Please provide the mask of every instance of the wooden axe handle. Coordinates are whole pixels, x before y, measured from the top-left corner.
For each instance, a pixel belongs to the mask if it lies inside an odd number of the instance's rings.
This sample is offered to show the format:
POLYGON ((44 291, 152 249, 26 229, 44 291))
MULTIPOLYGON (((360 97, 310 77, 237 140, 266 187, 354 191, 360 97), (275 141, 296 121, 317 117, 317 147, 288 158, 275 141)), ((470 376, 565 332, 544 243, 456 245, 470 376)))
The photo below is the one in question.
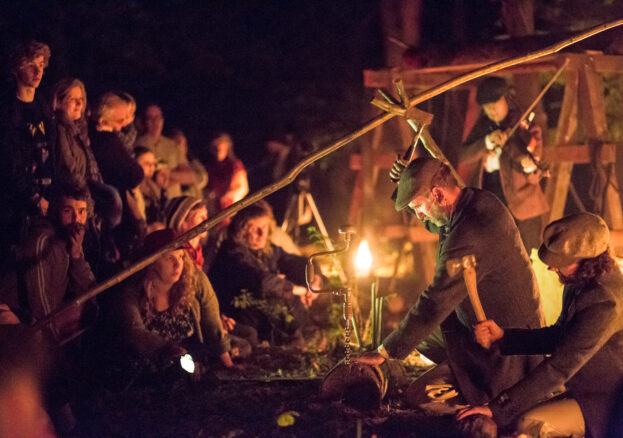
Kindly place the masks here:
POLYGON ((470 300, 478 321, 479 322, 485 321, 487 319, 480 300, 477 289, 476 272, 472 266, 471 268, 465 268, 463 271, 464 279, 470 300))

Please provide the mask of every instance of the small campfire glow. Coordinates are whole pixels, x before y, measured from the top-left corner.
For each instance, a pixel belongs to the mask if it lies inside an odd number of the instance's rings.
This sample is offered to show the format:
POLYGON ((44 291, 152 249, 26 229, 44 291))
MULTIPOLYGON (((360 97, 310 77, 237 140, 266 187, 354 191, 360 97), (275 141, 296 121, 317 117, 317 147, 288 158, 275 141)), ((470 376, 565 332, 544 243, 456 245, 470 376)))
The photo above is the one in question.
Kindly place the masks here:
POLYGON ((369 245, 367 240, 362 240, 357 251, 355 262, 356 272, 358 276, 365 276, 369 275, 372 264, 372 257, 369 245))

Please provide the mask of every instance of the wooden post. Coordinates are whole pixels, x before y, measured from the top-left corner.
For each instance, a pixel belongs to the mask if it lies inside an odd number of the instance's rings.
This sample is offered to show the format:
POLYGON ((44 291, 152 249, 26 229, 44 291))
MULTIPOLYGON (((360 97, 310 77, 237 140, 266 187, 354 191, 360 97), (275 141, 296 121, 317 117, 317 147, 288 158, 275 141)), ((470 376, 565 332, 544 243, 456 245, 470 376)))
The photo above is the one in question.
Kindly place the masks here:
MULTIPOLYGON (((575 133, 577 129, 578 119, 578 84, 579 78, 577 70, 571 69, 566 71, 566 81, 564 95, 553 148, 563 144, 568 144, 575 133)), ((573 167, 573 163, 557 163, 552 168, 551 176, 547 182, 545 193, 550 205, 549 219, 547 223, 562 217, 564 213, 564 209, 567 197, 571 174, 573 167)))
MULTIPOLYGON (((595 71, 593 63, 589 62, 583 66, 581 74, 582 82, 580 89, 580 107, 583 117, 587 138, 592 139, 597 139, 603 141, 607 140, 608 129, 606 117, 606 109, 604 99, 603 90, 600 77, 595 71)), ((623 214, 621 210, 621 201, 618 193, 612 185, 608 184, 606 188, 605 201, 602 214, 611 229, 623 229, 623 214)), ((610 165, 608 169, 610 181, 616 182, 615 165, 610 165)))

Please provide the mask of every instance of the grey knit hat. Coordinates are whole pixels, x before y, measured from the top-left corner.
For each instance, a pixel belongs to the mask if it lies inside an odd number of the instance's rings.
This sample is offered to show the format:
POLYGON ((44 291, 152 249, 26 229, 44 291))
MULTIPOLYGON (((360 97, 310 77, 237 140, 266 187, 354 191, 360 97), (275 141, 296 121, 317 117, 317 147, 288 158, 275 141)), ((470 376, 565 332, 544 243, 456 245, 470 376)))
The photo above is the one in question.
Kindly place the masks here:
POLYGON ((180 227, 192 209, 203 201, 195 197, 189 196, 181 196, 170 199, 167 203, 165 207, 166 227, 178 231, 180 227))
POLYGON ((548 266, 559 268, 571 265, 582 259, 595 257, 607 250, 609 241, 609 231, 607 225, 601 217, 591 213, 580 213, 564 217, 551 223, 543 231, 543 242, 538 251, 539 258, 548 266))

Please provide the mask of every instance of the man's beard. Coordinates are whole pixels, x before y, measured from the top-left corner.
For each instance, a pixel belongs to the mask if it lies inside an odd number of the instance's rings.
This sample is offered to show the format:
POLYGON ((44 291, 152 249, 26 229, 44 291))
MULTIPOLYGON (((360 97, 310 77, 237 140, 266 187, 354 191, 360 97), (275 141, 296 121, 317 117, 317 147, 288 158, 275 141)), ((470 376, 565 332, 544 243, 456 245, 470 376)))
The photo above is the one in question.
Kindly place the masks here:
POLYGON ((81 231, 81 230, 85 228, 84 224, 77 222, 75 222, 70 224, 61 226, 61 230, 64 237, 68 239, 75 233, 77 233, 81 231))

